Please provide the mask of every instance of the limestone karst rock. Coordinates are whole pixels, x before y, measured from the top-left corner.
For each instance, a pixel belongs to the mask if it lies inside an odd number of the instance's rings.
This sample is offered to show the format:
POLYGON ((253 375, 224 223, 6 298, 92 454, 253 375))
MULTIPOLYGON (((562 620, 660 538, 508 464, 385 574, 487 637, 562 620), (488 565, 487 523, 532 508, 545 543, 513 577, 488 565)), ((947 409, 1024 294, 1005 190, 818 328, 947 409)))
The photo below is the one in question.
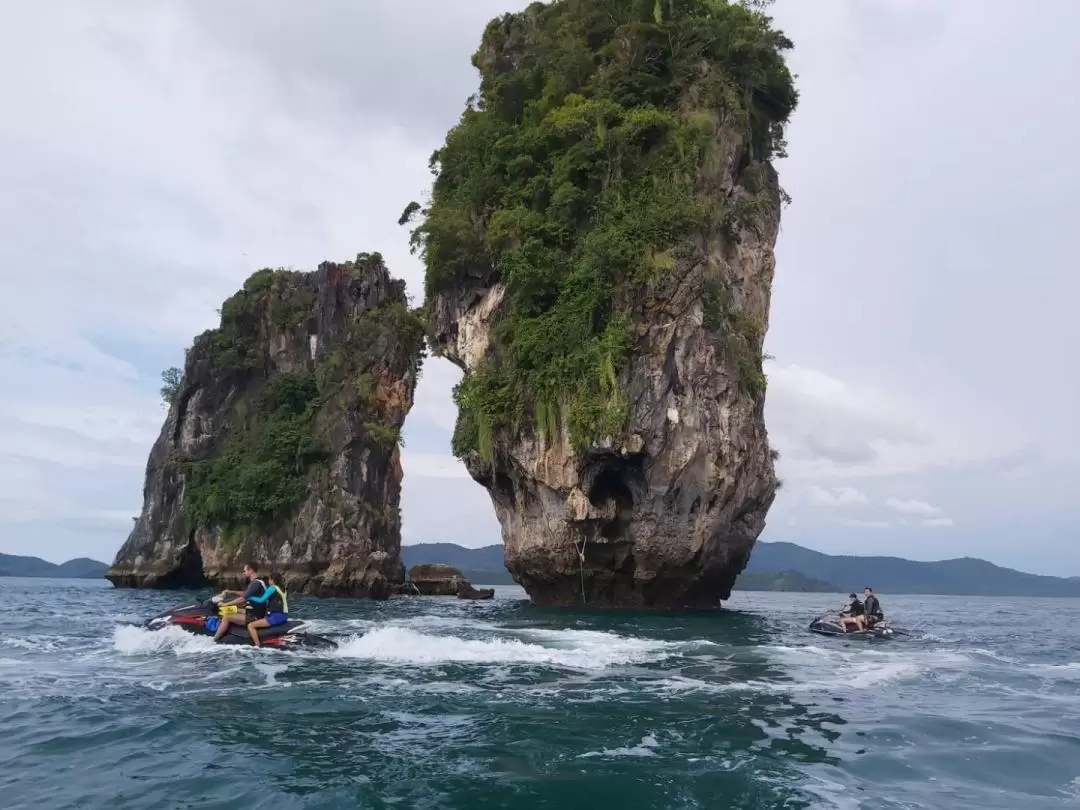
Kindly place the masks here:
POLYGON ((784 153, 783 127, 798 98, 781 53, 792 45, 761 12, 719 0, 557 0, 491 21, 473 60, 481 75, 481 90, 431 161, 436 177, 429 206, 410 205, 401 221, 422 217, 412 234, 426 261, 427 318, 432 349, 466 371, 455 397, 460 408, 453 449, 489 493, 500 522, 509 570, 537 604, 706 608, 727 597, 765 523, 777 485, 763 414, 766 381, 762 365, 783 193, 770 160, 784 153))
POLYGON ((153 587, 236 586, 245 561, 281 572, 288 590, 325 595, 388 596, 405 578, 400 553, 399 495, 402 476, 398 437, 412 402, 422 355, 424 323, 407 306, 404 282, 392 279, 379 254, 361 254, 354 262, 322 264, 314 273, 259 270, 222 306, 220 327, 198 336, 188 352, 182 377, 147 465, 142 512, 106 577, 118 586, 153 587))

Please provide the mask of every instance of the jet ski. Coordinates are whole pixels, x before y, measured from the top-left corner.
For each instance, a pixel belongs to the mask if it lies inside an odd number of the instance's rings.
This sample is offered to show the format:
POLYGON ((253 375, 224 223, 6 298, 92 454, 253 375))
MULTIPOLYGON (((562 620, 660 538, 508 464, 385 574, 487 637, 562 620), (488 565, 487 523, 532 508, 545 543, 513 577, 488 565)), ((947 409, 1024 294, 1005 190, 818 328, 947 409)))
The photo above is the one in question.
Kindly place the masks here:
MULTIPOLYGON (((196 635, 213 636, 219 626, 222 614, 236 613, 237 605, 221 607, 222 596, 218 595, 202 602, 185 604, 171 608, 146 620, 142 626, 148 630, 159 630, 169 626, 175 626, 196 635)), ((329 639, 304 632, 307 622, 291 619, 282 625, 258 629, 261 647, 283 650, 307 649, 337 649, 337 643, 329 639)), ((247 627, 232 624, 220 643, 253 645, 247 627)))
POLYGON ((841 617, 839 613, 828 613, 817 617, 810 623, 809 630, 822 636, 840 636, 854 638, 860 638, 873 641, 880 640, 892 640, 910 635, 907 631, 891 627, 886 619, 876 622, 873 627, 862 630, 850 629, 845 631, 840 621, 841 617))

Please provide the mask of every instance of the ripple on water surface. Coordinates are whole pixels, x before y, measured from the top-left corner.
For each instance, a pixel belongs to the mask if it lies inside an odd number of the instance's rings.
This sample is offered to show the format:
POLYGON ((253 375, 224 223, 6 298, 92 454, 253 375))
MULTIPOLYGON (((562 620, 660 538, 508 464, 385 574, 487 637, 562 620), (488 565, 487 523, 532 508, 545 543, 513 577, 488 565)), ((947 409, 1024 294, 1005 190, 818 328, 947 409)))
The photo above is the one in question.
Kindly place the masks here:
POLYGON ((884 645, 821 639, 804 633, 805 621, 824 605, 813 595, 737 594, 730 611, 691 616, 608 615, 543 611, 525 603, 516 589, 501 589, 491 603, 416 598, 384 602, 296 599, 295 612, 311 619, 313 632, 336 637, 335 652, 290 654, 214 644, 174 629, 152 633, 125 624, 183 599, 183 595, 115 590, 99 583, 51 583, 48 606, 37 597, 42 581, 0 580, 0 595, 15 617, 0 640, 0 792, 4 807, 310 807, 541 807, 774 808, 1065 807, 1080 798, 1080 643, 1077 601, 1053 601, 1066 633, 1050 650, 1039 647, 1025 626, 1046 607, 1037 600, 957 600, 892 596, 886 607, 920 633, 912 642, 884 645), (940 625, 940 616, 973 613, 963 632, 940 625))

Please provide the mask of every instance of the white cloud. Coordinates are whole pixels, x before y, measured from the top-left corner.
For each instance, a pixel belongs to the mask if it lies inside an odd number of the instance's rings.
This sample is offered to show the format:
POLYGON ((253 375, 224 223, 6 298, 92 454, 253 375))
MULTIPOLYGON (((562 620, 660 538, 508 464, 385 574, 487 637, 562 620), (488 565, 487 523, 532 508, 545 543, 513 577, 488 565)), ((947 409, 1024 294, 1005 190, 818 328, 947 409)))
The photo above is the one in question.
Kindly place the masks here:
POLYGON ((463 463, 448 453, 444 455, 411 451, 407 445, 402 451, 402 466, 406 475, 424 478, 463 478, 471 480, 463 463))
POLYGON ((406 426, 406 439, 412 430, 418 426, 434 428, 443 432, 452 432, 456 424, 457 409, 452 399, 453 388, 462 377, 462 371, 445 359, 430 356, 425 359, 421 378, 416 395, 416 403, 410 412, 406 426))
POLYGON ((932 516, 940 514, 940 509, 924 501, 918 500, 900 500, 896 498, 889 498, 885 501, 885 505, 898 512, 909 515, 920 516, 932 516))
POLYGON ((963 409, 932 414, 926 404, 915 404, 896 390, 887 391, 867 382, 857 384, 816 369, 773 362, 767 365, 769 384, 766 406, 767 422, 775 445, 782 453, 784 475, 793 479, 818 481, 830 478, 861 478, 913 474, 935 467, 959 467, 988 462, 1031 445, 1009 437, 1007 431, 986 429, 971 420, 963 409))
POLYGON ((844 525, 855 528, 882 529, 892 527, 889 522, 877 520, 849 519, 841 521, 844 525))
POLYGON ((869 503, 868 498, 858 490, 852 487, 842 486, 831 489, 826 489, 812 484, 809 488, 811 496, 815 503, 832 507, 869 503))
POLYGON ((928 527, 952 527, 956 524, 953 519, 945 517, 946 518, 936 518, 923 520, 921 525, 928 527))

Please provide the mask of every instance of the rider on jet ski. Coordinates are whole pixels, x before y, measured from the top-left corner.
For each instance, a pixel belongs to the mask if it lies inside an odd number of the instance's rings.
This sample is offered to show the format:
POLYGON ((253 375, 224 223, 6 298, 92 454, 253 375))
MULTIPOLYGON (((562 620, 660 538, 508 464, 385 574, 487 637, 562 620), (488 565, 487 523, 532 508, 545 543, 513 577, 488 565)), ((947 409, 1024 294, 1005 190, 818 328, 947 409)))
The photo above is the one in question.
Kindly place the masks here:
POLYGON ((854 592, 849 595, 849 604, 841 611, 839 623, 840 626, 846 633, 849 623, 858 627, 860 618, 865 614, 864 604, 860 601, 854 592))
POLYGON ((230 623, 243 626, 252 618, 261 620, 266 614, 267 610, 265 601, 261 604, 255 601, 255 597, 260 597, 267 590, 266 583, 259 579, 253 564, 249 563, 243 567, 243 576, 249 581, 249 585, 244 592, 225 590, 223 594, 236 594, 237 598, 221 602, 219 606, 242 605, 249 609, 238 610, 235 614, 223 614, 214 637, 214 642, 220 642, 222 638, 228 631, 230 623))
POLYGON ((872 628, 878 623, 884 621, 884 615, 879 601, 869 586, 864 588, 864 595, 865 599, 863 607, 864 611, 863 615, 855 617, 852 619, 841 619, 841 625, 846 633, 847 631, 847 621, 854 621, 860 631, 872 628))
POLYGON ((259 629, 277 626, 288 622, 288 608, 287 595, 280 584, 281 578, 280 573, 272 572, 267 579, 268 585, 262 595, 249 597, 248 601, 254 605, 264 605, 267 612, 266 617, 256 619, 247 625, 252 642, 255 647, 260 647, 259 629))

